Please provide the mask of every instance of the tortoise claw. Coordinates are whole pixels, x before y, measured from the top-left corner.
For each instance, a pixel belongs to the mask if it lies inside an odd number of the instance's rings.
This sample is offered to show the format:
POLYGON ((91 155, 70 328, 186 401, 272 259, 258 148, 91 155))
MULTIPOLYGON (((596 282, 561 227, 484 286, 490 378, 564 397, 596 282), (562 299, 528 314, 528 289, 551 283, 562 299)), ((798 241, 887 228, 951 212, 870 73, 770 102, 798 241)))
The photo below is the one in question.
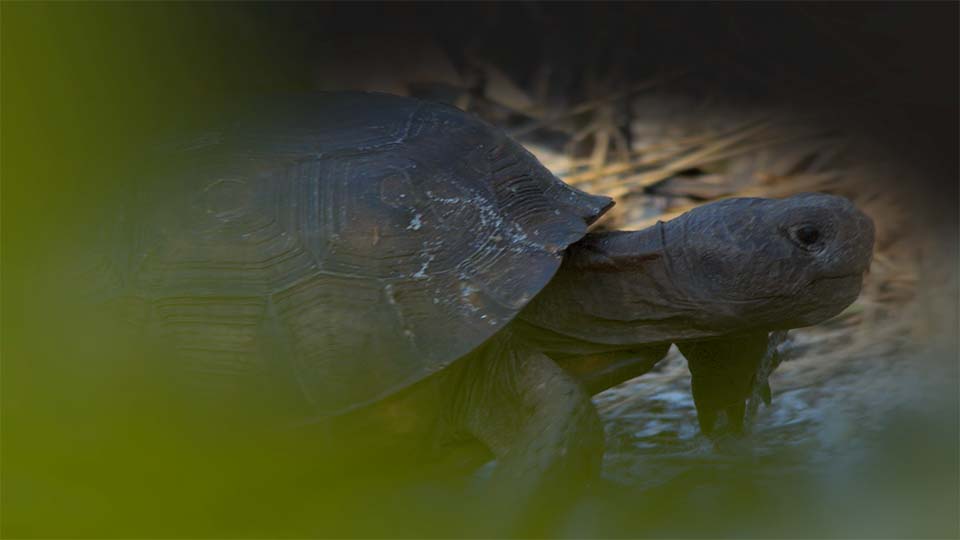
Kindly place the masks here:
POLYGON ((772 405, 772 393, 769 383, 770 376, 779 366, 784 357, 779 350, 779 346, 787 339, 787 331, 778 331, 770 334, 766 352, 758 364, 747 405, 746 414, 746 421, 748 425, 753 422, 761 400, 767 406, 772 405))
POLYGON ((741 402, 726 406, 719 412, 722 414, 715 414, 707 415, 712 417, 712 425, 706 430, 703 429, 703 423, 701 423, 701 430, 705 435, 714 440, 724 439, 732 437, 738 438, 744 435, 745 402, 741 402))

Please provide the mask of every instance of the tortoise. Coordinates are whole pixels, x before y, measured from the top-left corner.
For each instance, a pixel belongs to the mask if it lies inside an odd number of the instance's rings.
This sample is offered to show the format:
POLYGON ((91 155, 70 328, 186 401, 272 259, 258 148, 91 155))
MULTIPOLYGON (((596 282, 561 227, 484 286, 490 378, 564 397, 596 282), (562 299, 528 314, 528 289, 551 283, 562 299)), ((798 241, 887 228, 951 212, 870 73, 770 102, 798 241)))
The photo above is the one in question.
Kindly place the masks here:
POLYGON ((175 364, 191 379, 278 411, 295 425, 348 425, 423 461, 437 460, 461 444, 480 444, 499 460, 491 484, 510 485, 499 492, 512 505, 579 484, 598 475, 604 432, 590 396, 650 370, 675 343, 689 363, 701 429, 709 435, 725 415, 727 431, 740 427, 746 399, 771 331, 813 325, 837 314, 857 298, 873 247, 873 222, 843 197, 809 193, 778 200, 747 198, 719 200, 642 231, 587 231, 614 203, 607 197, 588 194, 565 184, 502 131, 452 106, 384 94, 344 92, 286 96, 270 101, 214 133, 180 143, 130 203, 135 218, 123 223, 132 249, 117 264, 125 294, 142 299, 148 324, 174 351, 175 364))

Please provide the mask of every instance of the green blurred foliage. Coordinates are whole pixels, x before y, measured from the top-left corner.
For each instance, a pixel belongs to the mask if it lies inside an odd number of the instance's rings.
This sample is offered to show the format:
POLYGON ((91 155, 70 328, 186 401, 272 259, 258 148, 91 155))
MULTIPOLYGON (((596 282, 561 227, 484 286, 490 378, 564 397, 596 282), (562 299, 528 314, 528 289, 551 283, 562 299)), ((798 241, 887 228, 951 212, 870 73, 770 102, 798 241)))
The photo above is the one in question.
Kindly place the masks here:
POLYGON ((4 3, 2 7, 2 34, 3 464, 3 536, 133 536, 225 534, 224 523, 237 523, 237 533, 254 534, 256 527, 239 524, 260 520, 262 499, 275 499, 280 507, 290 501, 256 489, 269 469, 246 466, 253 460, 273 460, 269 446, 237 445, 237 452, 223 452, 223 446, 184 421, 192 415, 174 408, 135 332, 91 311, 85 293, 97 275, 85 259, 98 223, 115 192, 131 188, 145 172, 141 163, 145 148, 169 134, 213 118, 225 109, 224 97, 239 98, 265 92, 303 88, 272 34, 266 34, 247 10, 207 4, 141 3, 4 3))

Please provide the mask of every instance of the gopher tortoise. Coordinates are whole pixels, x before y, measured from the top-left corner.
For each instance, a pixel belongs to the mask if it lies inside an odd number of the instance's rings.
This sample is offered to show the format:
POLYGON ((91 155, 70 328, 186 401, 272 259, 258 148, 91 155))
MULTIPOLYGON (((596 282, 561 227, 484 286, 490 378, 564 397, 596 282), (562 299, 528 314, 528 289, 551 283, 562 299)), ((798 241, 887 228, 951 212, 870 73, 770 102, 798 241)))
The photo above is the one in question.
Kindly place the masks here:
POLYGON ((279 97, 217 131, 176 146, 133 197, 124 230, 132 247, 117 263, 126 295, 137 297, 145 307, 146 325, 174 351, 168 358, 193 384, 221 390, 206 395, 230 396, 274 411, 291 426, 346 425, 382 441, 378 456, 394 451, 423 462, 438 461, 461 444, 480 444, 499 460, 490 481, 505 509, 530 508, 541 494, 571 492, 598 473, 604 433, 590 396, 650 370, 675 343, 689 363, 701 429, 707 433, 739 429, 748 395, 771 332, 815 324, 839 313, 857 297, 873 250, 873 224, 845 198, 810 193, 779 200, 752 198, 721 200, 641 231, 587 232, 613 201, 568 187, 498 128, 450 106, 383 94, 332 93, 279 97))

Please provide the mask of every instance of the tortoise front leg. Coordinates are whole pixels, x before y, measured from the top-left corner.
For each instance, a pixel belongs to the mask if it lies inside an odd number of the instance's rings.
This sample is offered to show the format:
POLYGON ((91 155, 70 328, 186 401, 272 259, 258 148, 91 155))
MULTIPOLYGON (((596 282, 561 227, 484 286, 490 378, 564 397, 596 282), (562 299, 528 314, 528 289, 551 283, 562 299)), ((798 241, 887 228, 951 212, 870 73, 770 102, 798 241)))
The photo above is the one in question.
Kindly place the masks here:
POLYGON ((742 434, 746 401, 750 396, 760 363, 766 354, 769 339, 766 331, 701 341, 678 343, 678 348, 687 360, 692 377, 692 391, 701 430, 704 434, 712 437, 726 433, 742 434), (720 431, 717 424, 721 414, 726 416, 726 426, 720 431))
MULTIPOLYGON (((566 513, 588 482, 598 476, 603 450, 603 428, 599 417, 587 393, 577 381, 541 352, 516 348, 508 339, 499 338, 494 340, 465 367, 460 406, 462 428, 487 445, 497 458, 498 463, 486 492, 498 519, 507 531, 525 536, 543 534, 548 526, 566 513)), ((497 534, 505 531, 484 531, 489 534, 497 534)))

